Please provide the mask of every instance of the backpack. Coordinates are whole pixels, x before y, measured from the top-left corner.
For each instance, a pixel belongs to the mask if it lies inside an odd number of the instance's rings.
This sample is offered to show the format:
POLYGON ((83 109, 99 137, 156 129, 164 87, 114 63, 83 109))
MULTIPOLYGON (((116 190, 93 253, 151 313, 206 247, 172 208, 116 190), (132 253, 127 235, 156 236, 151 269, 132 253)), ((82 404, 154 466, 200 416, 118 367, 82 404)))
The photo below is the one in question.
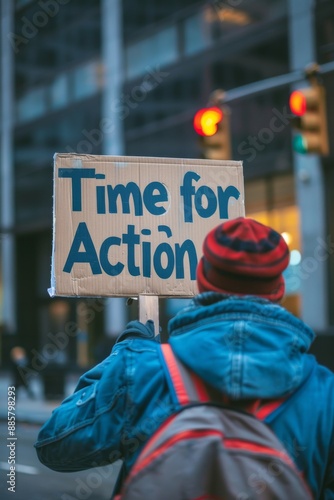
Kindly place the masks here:
POLYGON ((269 402, 262 406, 254 405, 251 413, 222 404, 222 395, 217 402, 217 395, 196 375, 185 367, 174 355, 169 344, 161 344, 162 360, 171 391, 181 406, 181 410, 167 419, 146 443, 124 483, 118 500, 285 500, 307 500, 312 498, 311 492, 282 444, 271 430, 262 420, 279 407, 283 400, 269 402))

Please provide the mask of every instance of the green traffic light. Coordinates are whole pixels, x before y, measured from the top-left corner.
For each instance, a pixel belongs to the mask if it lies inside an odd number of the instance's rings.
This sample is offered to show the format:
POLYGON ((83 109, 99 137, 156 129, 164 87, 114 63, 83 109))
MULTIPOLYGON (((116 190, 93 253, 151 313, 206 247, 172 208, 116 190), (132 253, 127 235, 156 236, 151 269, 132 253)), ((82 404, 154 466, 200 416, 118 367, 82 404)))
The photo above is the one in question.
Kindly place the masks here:
POLYGON ((308 149, 306 140, 302 135, 298 134, 293 138, 293 149, 297 152, 303 154, 307 153, 308 149))

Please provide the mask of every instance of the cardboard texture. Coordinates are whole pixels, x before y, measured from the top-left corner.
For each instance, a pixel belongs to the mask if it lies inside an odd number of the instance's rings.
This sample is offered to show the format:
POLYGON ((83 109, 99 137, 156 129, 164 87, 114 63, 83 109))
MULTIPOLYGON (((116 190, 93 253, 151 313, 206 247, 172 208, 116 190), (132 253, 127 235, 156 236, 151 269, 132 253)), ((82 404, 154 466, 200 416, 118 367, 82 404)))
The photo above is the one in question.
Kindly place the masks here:
POLYGON ((54 218, 51 287, 49 291, 51 296, 98 296, 102 297, 147 295, 189 297, 197 293, 195 269, 202 254, 202 242, 208 231, 224 220, 244 215, 244 194, 242 162, 159 158, 99 156, 71 154, 54 154, 54 218))

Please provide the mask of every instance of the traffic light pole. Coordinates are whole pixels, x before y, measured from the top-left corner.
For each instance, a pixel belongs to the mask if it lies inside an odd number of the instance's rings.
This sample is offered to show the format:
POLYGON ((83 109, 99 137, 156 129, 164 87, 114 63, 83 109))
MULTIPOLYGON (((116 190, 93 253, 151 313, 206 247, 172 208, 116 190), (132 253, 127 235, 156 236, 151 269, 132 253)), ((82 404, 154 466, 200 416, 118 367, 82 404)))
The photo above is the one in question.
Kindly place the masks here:
MULTIPOLYGON (((297 200, 300 211, 300 219, 302 258, 299 277, 302 301, 301 308, 302 319, 317 332, 325 331, 328 325, 328 309, 326 271, 329 254, 324 247, 326 240, 324 175, 320 157, 316 155, 302 155, 294 152, 294 166, 297 200)), ((297 73, 316 61, 313 7, 313 0, 289 0, 289 27, 291 72, 297 73)), ((309 82, 305 82, 306 87, 309 82)))
POLYGON ((0 45, 1 69, 0 76, 2 93, 1 91, 0 146, 0 159, 1 179, 0 186, 1 190, 0 197, 1 202, 0 215, 0 222, 2 235, 0 236, 1 274, 0 286, 3 290, 2 313, 2 320, 5 326, 6 333, 15 334, 17 326, 16 315, 16 289, 15 266, 15 238, 13 230, 15 225, 14 202, 13 136, 13 118, 14 114, 13 99, 13 64, 14 52, 7 37, 14 30, 13 25, 13 2, 2 0, 0 5, 1 15, 1 41, 0 45))
MULTIPOLYGON (((272 90, 276 90, 280 88, 289 87, 294 84, 300 85, 301 82, 305 82, 305 71, 306 65, 297 70, 291 71, 287 74, 274 76, 266 79, 229 90, 225 92, 224 103, 230 103, 234 101, 238 101, 244 98, 248 98, 272 90)), ((319 75, 330 73, 334 71, 334 61, 320 65, 318 68, 319 75)))

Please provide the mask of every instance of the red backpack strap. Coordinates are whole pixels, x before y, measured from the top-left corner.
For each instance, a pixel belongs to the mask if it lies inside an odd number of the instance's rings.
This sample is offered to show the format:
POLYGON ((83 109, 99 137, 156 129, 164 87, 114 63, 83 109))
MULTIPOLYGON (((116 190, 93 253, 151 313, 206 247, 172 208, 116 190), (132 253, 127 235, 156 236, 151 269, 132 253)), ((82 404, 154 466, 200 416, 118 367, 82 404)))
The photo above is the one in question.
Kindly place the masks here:
POLYGON ((245 401, 241 400, 231 400, 225 397, 224 404, 232 409, 240 410, 249 413, 257 418, 262 421, 263 421, 278 409, 286 400, 286 398, 268 400, 256 399, 250 401, 248 400, 245 401))
POLYGON ((272 400, 263 404, 260 400, 260 403, 257 409, 253 412, 252 412, 254 416, 256 416, 259 420, 263 421, 264 420, 283 404, 286 400, 286 398, 282 398, 280 399, 272 400))
POLYGON ((175 356, 170 345, 165 343, 166 344, 161 344, 161 356, 163 364, 169 384, 172 389, 178 403, 183 406, 196 402, 207 402, 211 400, 205 386, 201 379, 187 369, 175 356))
POLYGON ((261 420, 265 420, 272 414, 281 406, 286 402, 295 397, 302 391, 303 391, 308 382, 314 374, 315 364, 310 371, 308 375, 299 387, 291 393, 287 394, 285 397, 278 399, 274 399, 267 401, 262 401, 257 410, 253 414, 261 420))
POLYGON ((264 420, 283 404, 286 400, 286 398, 277 399, 264 402, 260 399, 255 400, 245 406, 236 404, 218 391, 208 387, 195 373, 187 369, 179 359, 174 354, 170 344, 161 344, 161 356, 169 384, 178 403, 183 406, 196 402, 206 402, 213 401, 221 403, 231 407, 239 407, 262 421, 264 420))

